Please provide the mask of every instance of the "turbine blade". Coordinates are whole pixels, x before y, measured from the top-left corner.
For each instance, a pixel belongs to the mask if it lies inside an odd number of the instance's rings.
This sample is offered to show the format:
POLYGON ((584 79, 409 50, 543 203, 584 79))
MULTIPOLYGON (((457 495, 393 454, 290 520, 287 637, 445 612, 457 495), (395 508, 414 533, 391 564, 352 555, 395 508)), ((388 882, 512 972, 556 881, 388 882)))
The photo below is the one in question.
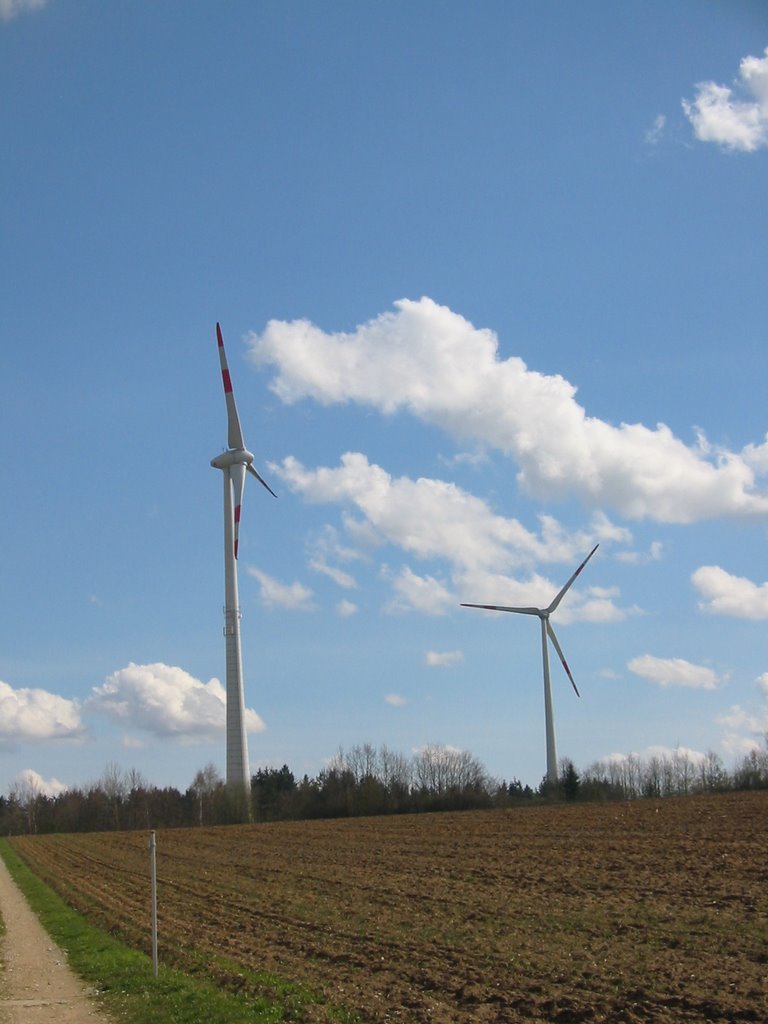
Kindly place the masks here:
POLYGON ((239 531, 241 512, 245 481, 245 463, 235 463, 230 468, 230 476, 232 484, 233 496, 234 532, 234 558, 238 559, 239 531))
POLYGON ((464 607, 468 607, 505 612, 509 612, 534 615, 540 615, 540 609, 531 607, 516 607, 500 606, 480 604, 461 603, 460 606, 464 607))
POLYGON ((233 449, 243 449, 245 446, 241 427, 236 405, 220 326, 217 321, 216 327, 219 355, 227 409, 228 423, 228 448, 233 449))
POLYGON ((558 606, 565 594, 574 582, 595 552, 600 544, 596 544, 592 550, 579 566, 551 603, 545 610, 547 614, 551 614, 558 606))
POLYGON ((558 655, 568 677, 578 698, 580 694, 562 650, 551 625, 547 618, 546 623, 547 633, 558 655))
POLYGON ((274 497, 278 497, 275 493, 271 488, 250 463, 247 465, 247 469, 274 497))

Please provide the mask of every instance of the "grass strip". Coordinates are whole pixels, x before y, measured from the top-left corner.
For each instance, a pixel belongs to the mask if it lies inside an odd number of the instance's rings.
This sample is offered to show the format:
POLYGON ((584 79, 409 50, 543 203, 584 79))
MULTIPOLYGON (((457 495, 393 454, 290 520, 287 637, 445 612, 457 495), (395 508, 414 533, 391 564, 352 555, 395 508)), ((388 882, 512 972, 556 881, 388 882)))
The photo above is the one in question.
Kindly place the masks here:
POLYGON ((61 897, 38 878, 5 840, 0 840, 0 855, 30 906, 55 942, 66 951, 71 968, 95 990, 99 1001, 108 1014, 127 1024, 241 1024, 278 1024, 306 1021, 308 1007, 313 1005, 315 1021, 318 1009, 325 1010, 328 1021, 351 1021, 345 1011, 317 1005, 320 1001, 309 991, 282 981, 274 976, 247 971, 224 959, 217 959, 218 970, 237 978, 246 990, 233 991, 198 973, 193 976, 160 964, 158 978, 154 978, 151 957, 123 944, 108 933, 93 927, 63 901, 61 897), (275 993, 275 1000, 255 994, 259 988, 275 993))

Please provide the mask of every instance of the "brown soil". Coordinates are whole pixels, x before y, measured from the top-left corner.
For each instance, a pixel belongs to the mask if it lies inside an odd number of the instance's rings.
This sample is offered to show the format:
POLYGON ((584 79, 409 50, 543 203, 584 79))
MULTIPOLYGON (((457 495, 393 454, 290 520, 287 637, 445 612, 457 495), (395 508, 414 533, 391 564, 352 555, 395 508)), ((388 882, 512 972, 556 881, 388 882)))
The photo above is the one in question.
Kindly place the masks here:
MULTIPOLYGON (((365 1021, 522 1024, 526 1022, 707 1022, 768 1021, 768 792, 614 804, 524 808, 515 810, 166 831, 157 835, 161 959, 188 967, 202 960, 215 970, 217 955, 250 970, 264 970, 314 989, 330 1004, 347 1007, 365 1021)), ((14 847, 76 907, 137 945, 150 945, 147 833, 16 838, 14 847)), ((226 972, 218 966, 222 983, 243 984, 235 969, 226 972)))
POLYGON ((88 990, 69 970, 65 955, 52 941, 28 906, 0 858, 0 910, 6 929, 0 948, 3 971, 0 981, 0 1019, 12 1024, 97 1024, 107 1021, 98 1011, 88 990))

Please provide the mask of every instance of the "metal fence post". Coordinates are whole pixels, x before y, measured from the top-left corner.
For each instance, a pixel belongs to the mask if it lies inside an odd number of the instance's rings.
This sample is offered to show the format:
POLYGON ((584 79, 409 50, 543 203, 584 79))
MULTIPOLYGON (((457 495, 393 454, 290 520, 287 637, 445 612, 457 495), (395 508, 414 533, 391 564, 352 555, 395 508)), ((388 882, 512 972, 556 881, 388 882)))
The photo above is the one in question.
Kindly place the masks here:
POLYGON ((153 829, 150 833, 149 843, 150 857, 151 881, 152 933, 152 948, 153 970, 154 976, 158 977, 158 940, 157 917, 157 883, 156 860, 156 834, 153 829))

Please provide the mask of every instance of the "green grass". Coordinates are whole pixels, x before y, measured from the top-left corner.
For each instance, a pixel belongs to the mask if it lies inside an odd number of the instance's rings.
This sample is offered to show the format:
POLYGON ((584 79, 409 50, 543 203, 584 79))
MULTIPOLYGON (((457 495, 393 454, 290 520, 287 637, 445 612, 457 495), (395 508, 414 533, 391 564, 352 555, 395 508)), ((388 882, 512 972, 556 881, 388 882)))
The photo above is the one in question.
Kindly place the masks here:
MULTIPOLYGON (((248 971, 224 958, 202 964, 191 975, 161 964, 157 979, 153 974, 151 957, 121 943, 110 934, 93 927, 38 878, 18 856, 6 840, 0 840, 0 852, 12 876, 49 934, 67 953, 70 967, 98 993, 98 1000, 107 1013, 124 1024, 259 1024, 286 1024, 307 1020, 307 1008, 314 1007, 315 1020, 322 1001, 305 989, 285 982, 273 975, 248 971)), ((342 1010, 324 1006, 326 1020, 352 1024, 353 1018, 342 1010)), ((0 935, 4 927, 0 919, 0 935)))

